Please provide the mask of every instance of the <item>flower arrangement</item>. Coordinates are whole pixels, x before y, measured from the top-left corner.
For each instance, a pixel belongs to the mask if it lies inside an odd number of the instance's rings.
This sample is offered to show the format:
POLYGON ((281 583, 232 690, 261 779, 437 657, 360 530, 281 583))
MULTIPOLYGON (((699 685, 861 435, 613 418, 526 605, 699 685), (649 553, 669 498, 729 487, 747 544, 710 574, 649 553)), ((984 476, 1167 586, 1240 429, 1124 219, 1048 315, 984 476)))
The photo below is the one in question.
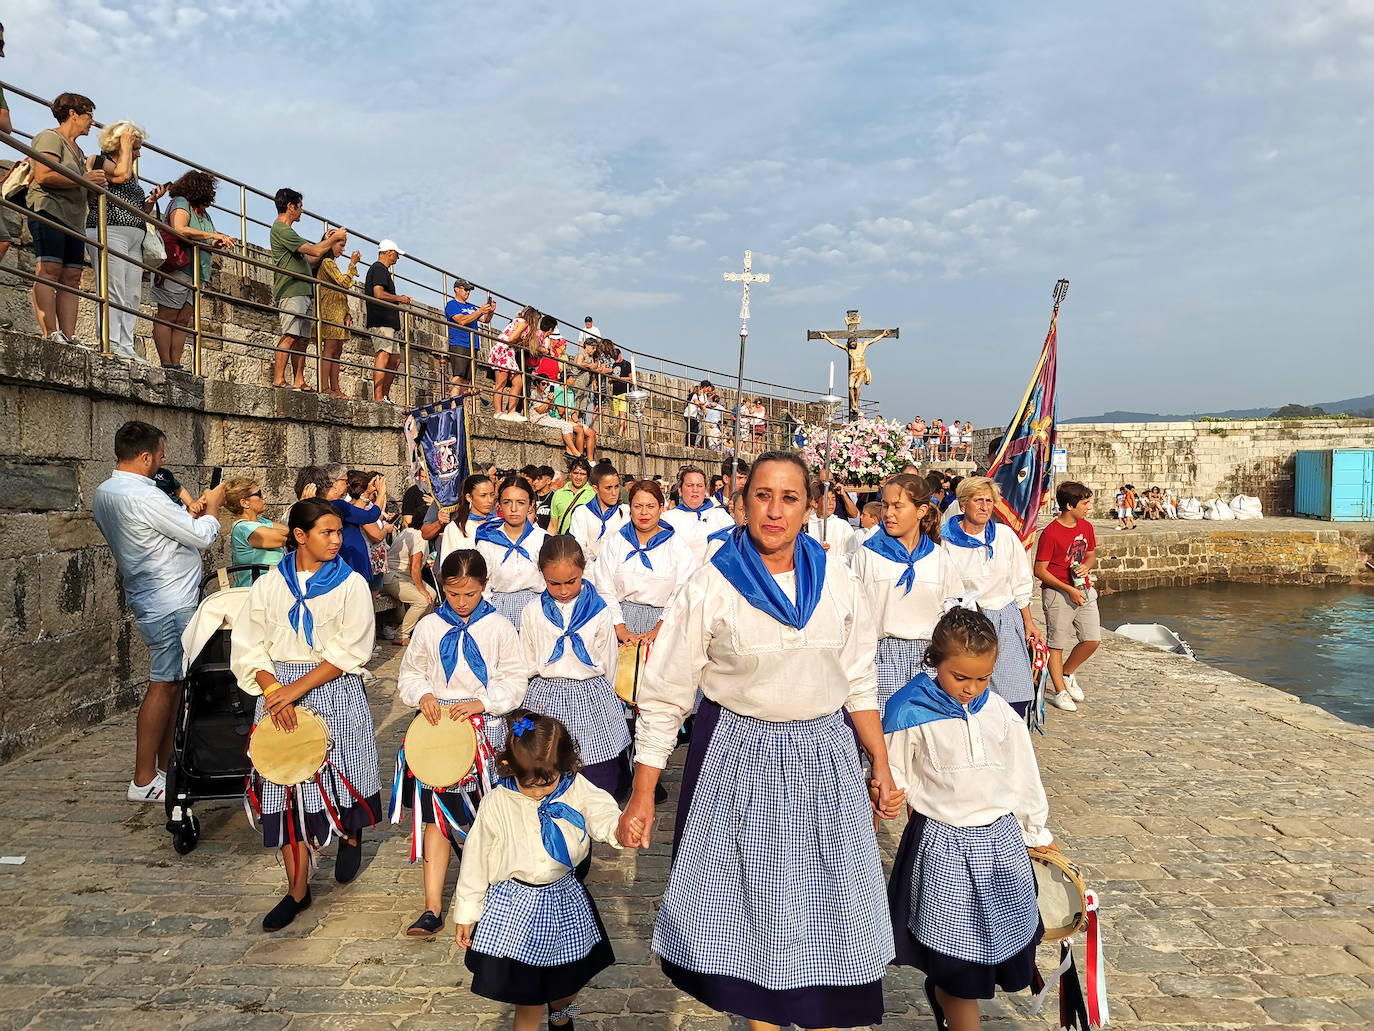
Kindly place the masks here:
MULTIPOLYGON (((913 453, 912 440, 903 425, 896 421, 861 419, 832 428, 829 447, 829 464, 836 478, 853 486, 877 486, 909 464, 918 464, 913 453)), ((826 464, 826 427, 820 424, 805 424, 800 431, 802 442, 798 452, 813 473, 819 473, 826 464)))

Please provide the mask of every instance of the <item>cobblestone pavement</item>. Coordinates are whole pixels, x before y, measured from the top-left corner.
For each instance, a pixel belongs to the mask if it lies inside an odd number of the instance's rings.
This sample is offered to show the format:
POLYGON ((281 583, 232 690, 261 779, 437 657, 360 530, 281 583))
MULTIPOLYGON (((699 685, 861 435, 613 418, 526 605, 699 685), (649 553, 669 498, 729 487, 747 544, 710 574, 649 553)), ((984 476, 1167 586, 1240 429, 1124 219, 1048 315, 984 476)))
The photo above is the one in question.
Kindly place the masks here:
MULTIPOLYGON (((1374 1027, 1374 815, 1374 730, 1353 727, 1272 689, 1116 639, 1084 671, 1089 700, 1076 715, 1054 712, 1050 736, 1037 742, 1060 842, 1102 894, 1113 1024, 1139 1027, 1374 1027)), ((212 1029, 487 1028, 509 1026, 508 1012, 471 994, 451 929, 436 941, 410 941, 402 933, 420 909, 420 871, 407 865, 408 843, 399 827, 370 834, 360 879, 343 888, 329 878, 329 860, 314 879, 315 905, 285 932, 267 936, 258 923, 283 892, 283 876, 235 803, 204 804, 200 848, 180 858, 162 829, 162 811, 122 800, 132 752, 132 716, 125 714, 0 768, 1 854, 27 857, 22 866, 0 865, 0 982, 6 986, 0 1028, 139 1027, 212 1029)), ((744 1027, 688 1001, 667 984, 647 949, 655 904, 667 873, 664 808, 654 849, 636 856, 599 847, 591 881, 620 960, 583 995, 584 1025, 601 1029, 744 1027)), ((396 653, 388 647, 371 690, 387 766, 409 713, 392 700, 396 653)), ((930 1027, 919 981, 908 971, 894 971, 887 980, 888 1027, 930 1027)), ((986 1007, 987 1027, 1050 1026, 1048 1017, 1030 1018, 1025 993, 986 1007)), ((881 839, 889 859, 900 834, 900 825, 884 827, 881 839)))

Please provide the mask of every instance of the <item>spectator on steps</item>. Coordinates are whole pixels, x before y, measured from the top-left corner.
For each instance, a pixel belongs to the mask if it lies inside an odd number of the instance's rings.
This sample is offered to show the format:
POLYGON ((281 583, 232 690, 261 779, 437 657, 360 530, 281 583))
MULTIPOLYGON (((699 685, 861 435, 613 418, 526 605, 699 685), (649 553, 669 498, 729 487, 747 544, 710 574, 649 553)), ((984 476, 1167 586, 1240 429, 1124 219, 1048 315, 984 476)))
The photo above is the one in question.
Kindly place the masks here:
POLYGON ((503 330, 490 352, 490 361, 495 373, 494 400, 494 418, 510 421, 524 421, 525 417, 516 410, 523 396, 522 351, 530 349, 537 335, 541 314, 531 306, 527 306, 503 330))
POLYGON ((365 324, 376 350, 373 374, 373 398, 375 402, 393 404, 389 392, 400 362, 401 312, 395 307, 411 304, 411 296, 397 294, 392 269, 404 252, 390 238, 380 241, 378 258, 368 270, 365 283, 365 324))
POLYGON ((273 262, 277 270, 274 274, 273 296, 279 310, 281 339, 274 358, 272 386, 282 388, 289 386, 285 380, 287 360, 290 356, 294 377, 290 389, 306 390, 304 375, 306 346, 313 337, 312 313, 314 292, 314 269, 333 247, 336 239, 346 236, 346 228, 331 229, 318 243, 307 242, 293 227, 302 216, 304 196, 298 191, 284 186, 275 193, 274 202, 278 215, 271 228, 270 237, 273 262))
POLYGON ((349 399, 340 386, 340 357, 353 322, 346 293, 356 284, 361 253, 356 250, 352 252, 346 272, 339 269, 337 262, 347 247, 347 233, 333 236, 329 251, 319 264, 318 277, 322 284, 331 284, 342 289, 337 290, 321 286, 319 293, 321 326, 320 331, 322 351, 322 382, 318 386, 320 391, 335 399, 349 399))
POLYGON ((445 304, 445 316, 448 322, 448 357, 450 377, 450 397, 467 396, 473 392, 473 360, 480 355, 480 339, 474 331, 477 324, 489 325, 496 309, 496 304, 489 294, 483 306, 473 305, 469 300, 473 285, 464 279, 455 279, 453 289, 454 296, 445 304))
MULTIPOLYGON (((165 271, 153 275, 148 299, 157 306, 153 328, 154 344, 163 367, 180 370, 188 328, 194 316, 193 275, 191 268, 192 247, 183 246, 182 254, 185 260, 179 271, 169 269, 176 248, 169 247, 169 263, 162 266, 165 271)), ((214 177, 202 171, 192 170, 185 173, 168 187, 166 195, 171 198, 165 220, 186 242, 209 245, 194 250, 200 261, 200 281, 203 286, 210 282, 212 270, 212 248, 231 248, 238 242, 233 238, 215 231, 209 208, 215 199, 217 182, 214 177)))
MULTIPOLYGON (((11 238, 7 222, 10 215, 9 210, 4 210, 0 215, 0 262, 11 247, 11 238)), ((2 88, 0 91, 0 131, 9 134, 14 132, 9 107, 2 88)), ((0 58, 4 57, 4 27, 0 24, 0 58)), ((0 319, 0 329, 8 329, 12 327, 12 322, 7 319, 0 319)))

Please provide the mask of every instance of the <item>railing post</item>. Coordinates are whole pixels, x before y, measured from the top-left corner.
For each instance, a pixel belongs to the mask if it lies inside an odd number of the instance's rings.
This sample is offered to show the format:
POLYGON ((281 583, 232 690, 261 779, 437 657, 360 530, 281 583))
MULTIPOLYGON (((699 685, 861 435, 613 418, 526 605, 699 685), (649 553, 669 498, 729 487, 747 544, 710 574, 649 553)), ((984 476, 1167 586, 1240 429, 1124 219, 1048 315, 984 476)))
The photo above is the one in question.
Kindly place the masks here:
POLYGON ((194 322, 193 349, 193 374, 198 377, 202 376, 202 358, 203 344, 201 323, 202 309, 202 284, 199 254, 200 246, 193 242, 192 247, 193 318, 194 322))
POLYGON ((97 270, 100 324, 100 352, 104 355, 110 354, 110 318, 108 268, 107 213, 107 196, 101 192, 98 196, 98 208, 97 212, 98 230, 97 242, 98 250, 97 270))
POLYGON ((411 374, 411 320, 409 312, 402 312, 404 380, 405 399, 407 411, 413 406, 411 374))
MULTIPOLYGON (((312 310, 314 317, 316 392, 323 392, 324 386, 322 353, 323 349, 321 302, 322 295, 320 283, 316 281, 313 285, 313 299, 312 310)), ((327 255, 324 260, 333 261, 327 255)))
MULTIPOLYGON (((240 251, 243 257, 247 257, 248 250, 247 233, 246 204, 247 195, 245 186, 239 186, 240 204, 240 251)), ((242 279, 246 282, 249 278, 249 267, 246 262, 241 262, 240 266, 242 279)))

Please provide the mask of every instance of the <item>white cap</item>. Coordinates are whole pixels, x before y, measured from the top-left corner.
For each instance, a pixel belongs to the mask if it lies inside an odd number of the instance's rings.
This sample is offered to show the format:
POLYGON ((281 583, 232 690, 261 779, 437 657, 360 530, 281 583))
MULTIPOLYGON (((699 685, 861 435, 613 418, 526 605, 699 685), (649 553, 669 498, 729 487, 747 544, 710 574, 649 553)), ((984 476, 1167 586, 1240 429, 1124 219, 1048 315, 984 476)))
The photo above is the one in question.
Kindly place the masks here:
POLYGON ((394 241, 389 239, 383 239, 378 246, 378 254, 394 250, 400 255, 405 255, 404 251, 400 249, 394 241))

